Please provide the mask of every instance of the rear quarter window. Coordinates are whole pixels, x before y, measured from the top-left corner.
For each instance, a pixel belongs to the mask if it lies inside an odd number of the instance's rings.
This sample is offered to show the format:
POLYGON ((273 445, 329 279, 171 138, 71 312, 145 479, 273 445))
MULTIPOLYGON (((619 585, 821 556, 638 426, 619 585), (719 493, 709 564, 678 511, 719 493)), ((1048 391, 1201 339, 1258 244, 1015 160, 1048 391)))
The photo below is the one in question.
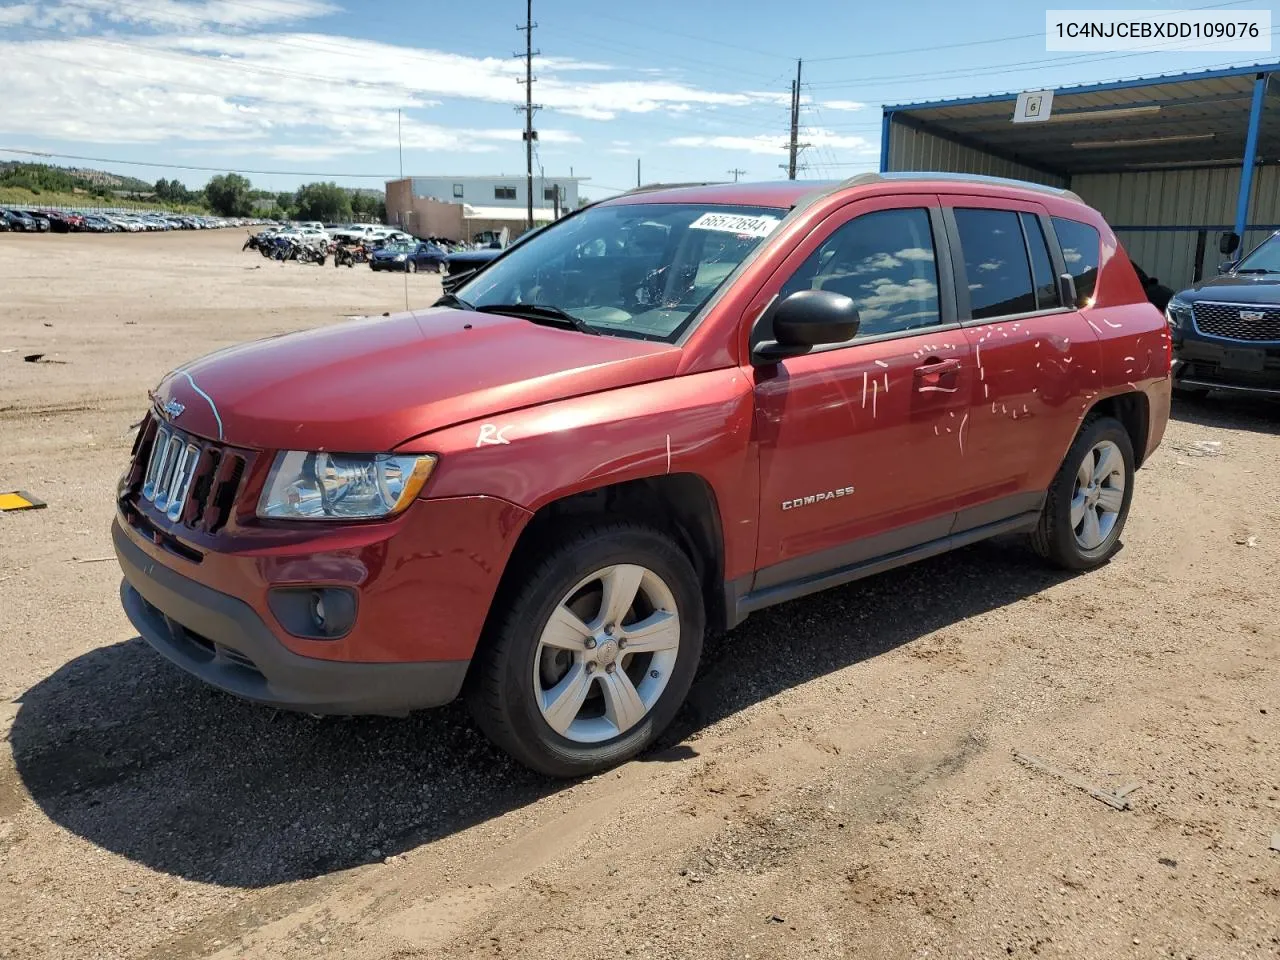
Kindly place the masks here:
POLYGON ((1100 255, 1100 237, 1098 231, 1090 225, 1064 218, 1053 217, 1052 222, 1062 253, 1067 273, 1073 278, 1077 296, 1076 309, 1091 306, 1095 292, 1100 255))

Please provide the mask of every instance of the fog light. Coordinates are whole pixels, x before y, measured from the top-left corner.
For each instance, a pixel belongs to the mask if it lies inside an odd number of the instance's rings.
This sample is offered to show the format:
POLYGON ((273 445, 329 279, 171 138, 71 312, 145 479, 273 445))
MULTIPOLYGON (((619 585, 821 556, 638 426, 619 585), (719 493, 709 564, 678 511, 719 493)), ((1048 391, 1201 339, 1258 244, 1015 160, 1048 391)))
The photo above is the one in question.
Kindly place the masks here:
POLYGON ((350 632, 357 614, 357 599, 354 589, 338 587, 282 587, 270 589, 268 596, 270 609, 283 628, 292 635, 302 638, 327 640, 340 638, 350 632))

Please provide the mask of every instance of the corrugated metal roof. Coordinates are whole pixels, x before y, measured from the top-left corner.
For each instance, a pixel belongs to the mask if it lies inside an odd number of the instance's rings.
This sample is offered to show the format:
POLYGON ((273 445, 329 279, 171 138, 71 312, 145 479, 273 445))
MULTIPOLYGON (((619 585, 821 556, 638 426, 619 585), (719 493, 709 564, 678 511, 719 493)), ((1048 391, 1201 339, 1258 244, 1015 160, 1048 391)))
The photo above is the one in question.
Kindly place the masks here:
MULTIPOLYGON (((1280 62, 1216 71, 1207 71, 1104 84, 1061 87, 1055 90, 1050 121, 1035 123, 1011 123, 1017 93, 884 107, 894 124, 912 128, 1003 159, 1064 177, 1072 174, 1193 164, 1238 163, 1242 158, 1256 76, 1280 72, 1280 62)), ((1280 108, 1274 78, 1265 101, 1257 153, 1264 162, 1280 159, 1280 108)))

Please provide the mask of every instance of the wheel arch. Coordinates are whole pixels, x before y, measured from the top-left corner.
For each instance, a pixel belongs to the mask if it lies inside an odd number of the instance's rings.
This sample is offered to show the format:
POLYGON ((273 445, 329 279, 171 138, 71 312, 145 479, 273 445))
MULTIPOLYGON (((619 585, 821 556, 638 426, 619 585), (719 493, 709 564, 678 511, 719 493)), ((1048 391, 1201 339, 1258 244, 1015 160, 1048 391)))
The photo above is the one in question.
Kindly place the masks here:
POLYGON ((1100 416, 1108 416, 1117 420, 1124 426, 1132 444, 1135 469, 1142 466, 1146 457, 1151 424, 1150 401, 1146 394, 1138 389, 1098 398, 1087 411, 1081 422, 1100 416))
POLYGON ((525 524, 506 564, 495 597, 494 608, 539 554, 564 537, 566 531, 599 519, 628 520, 667 534, 687 556, 699 578, 708 626, 719 629, 725 625, 724 578, 724 537, 718 502, 711 484, 699 474, 683 472, 645 477, 608 484, 555 499, 541 506, 525 524))

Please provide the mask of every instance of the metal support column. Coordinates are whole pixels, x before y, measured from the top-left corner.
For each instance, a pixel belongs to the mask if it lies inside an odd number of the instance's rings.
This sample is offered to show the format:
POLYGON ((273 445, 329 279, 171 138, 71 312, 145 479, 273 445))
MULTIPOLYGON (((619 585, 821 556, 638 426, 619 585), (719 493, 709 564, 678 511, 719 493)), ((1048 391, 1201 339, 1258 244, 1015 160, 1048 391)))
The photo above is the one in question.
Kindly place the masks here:
POLYGON ((880 155, 879 173, 884 173, 888 172, 888 165, 890 145, 890 140, 893 114, 887 111, 883 113, 882 122, 882 139, 880 155))
POLYGON ((1234 230, 1240 238, 1242 254, 1244 245, 1244 235, 1248 220, 1252 185, 1255 169, 1258 139, 1268 78, 1267 74, 1259 74, 1255 81, 1243 161, 1234 230))

